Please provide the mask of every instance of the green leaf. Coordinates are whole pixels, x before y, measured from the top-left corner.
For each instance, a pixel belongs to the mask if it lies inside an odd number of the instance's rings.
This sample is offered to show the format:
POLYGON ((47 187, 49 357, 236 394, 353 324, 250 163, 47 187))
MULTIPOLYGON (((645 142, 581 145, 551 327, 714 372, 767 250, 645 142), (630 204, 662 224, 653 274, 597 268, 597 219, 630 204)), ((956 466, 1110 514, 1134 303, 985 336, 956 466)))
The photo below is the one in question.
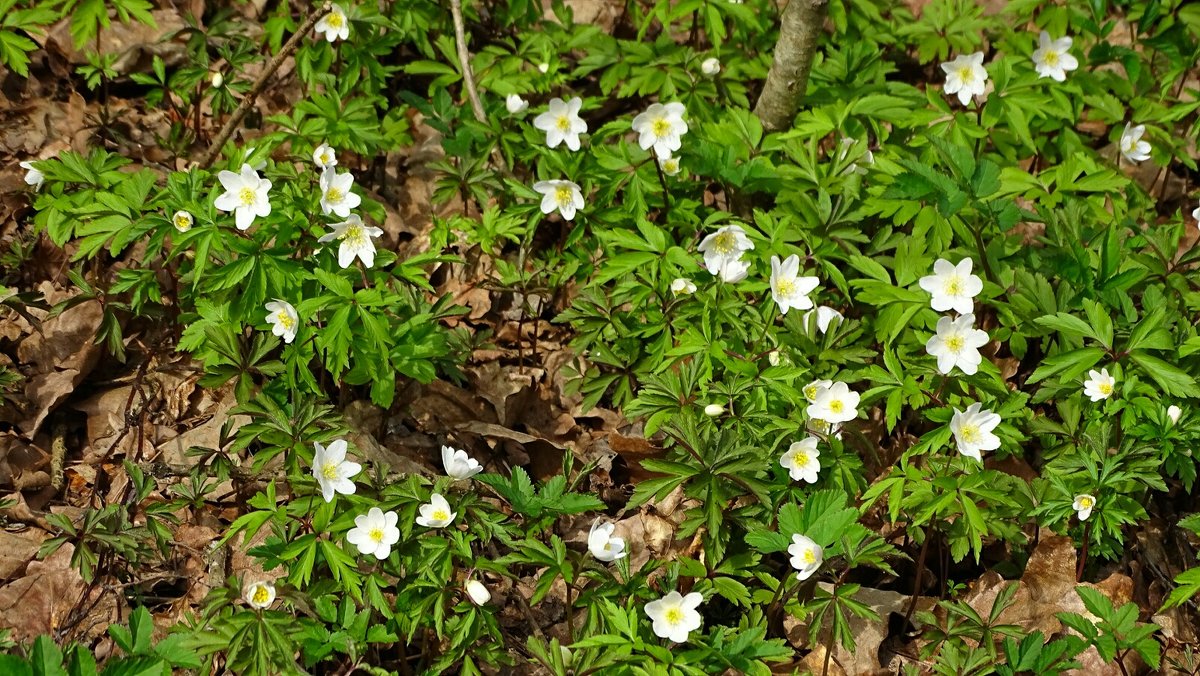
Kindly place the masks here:
POLYGON ((1139 367, 1148 374, 1163 391, 1166 395, 1181 397, 1200 397, 1200 390, 1192 376, 1173 365, 1163 360, 1140 351, 1133 351, 1129 356, 1139 367))

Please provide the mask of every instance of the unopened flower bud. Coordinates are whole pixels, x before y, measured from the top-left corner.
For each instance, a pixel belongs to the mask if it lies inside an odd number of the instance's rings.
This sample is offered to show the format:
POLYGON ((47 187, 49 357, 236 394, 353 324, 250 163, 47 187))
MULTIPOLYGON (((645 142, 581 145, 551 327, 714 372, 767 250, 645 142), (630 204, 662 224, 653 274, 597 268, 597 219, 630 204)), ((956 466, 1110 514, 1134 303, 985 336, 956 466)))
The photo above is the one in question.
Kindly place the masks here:
POLYGON ((705 415, 712 417, 716 417, 722 415, 725 409, 722 405, 713 403, 705 406, 704 411, 705 415))

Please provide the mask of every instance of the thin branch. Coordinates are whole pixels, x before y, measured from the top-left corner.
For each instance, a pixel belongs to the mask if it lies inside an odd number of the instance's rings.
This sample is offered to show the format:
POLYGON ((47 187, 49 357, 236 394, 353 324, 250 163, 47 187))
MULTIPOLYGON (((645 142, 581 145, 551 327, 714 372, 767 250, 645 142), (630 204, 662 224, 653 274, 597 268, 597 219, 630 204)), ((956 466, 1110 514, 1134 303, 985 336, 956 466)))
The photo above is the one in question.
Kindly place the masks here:
POLYGON ((828 0, 791 0, 783 11, 781 19, 780 35, 774 49, 773 62, 754 110, 767 132, 789 129, 805 93, 814 56, 823 28, 828 0))
POLYGON ((487 119, 476 86, 471 65, 471 56, 466 45, 465 26, 462 10, 461 0, 450 0, 457 52, 464 83, 476 120, 481 123, 486 123, 487 119))
POLYGON ((312 10, 307 19, 291 37, 276 56, 269 62, 266 68, 244 97, 237 108, 226 122, 208 150, 199 163, 200 168, 206 169, 210 167, 236 129, 255 102, 269 80, 282 64, 295 50, 301 41, 313 28, 318 21, 332 10, 332 3, 326 2, 312 10))

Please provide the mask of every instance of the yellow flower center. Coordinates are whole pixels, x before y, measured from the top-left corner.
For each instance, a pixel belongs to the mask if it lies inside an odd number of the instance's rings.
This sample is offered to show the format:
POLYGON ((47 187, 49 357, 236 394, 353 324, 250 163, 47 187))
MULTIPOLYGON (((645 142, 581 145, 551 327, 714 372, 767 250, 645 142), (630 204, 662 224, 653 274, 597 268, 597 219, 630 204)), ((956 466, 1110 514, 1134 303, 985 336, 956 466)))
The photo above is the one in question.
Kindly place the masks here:
POLYGON ((794 278, 785 278, 777 281, 776 286, 777 286, 778 294, 785 297, 793 295, 797 289, 794 278))
POLYGON ((612 547, 611 545, 611 541, 604 543, 603 550, 606 551, 610 551, 612 547))
POLYGON ((658 137, 663 137, 669 135, 672 126, 669 120, 660 117, 652 121, 651 125, 652 133, 658 137))
POLYGON ((256 200, 256 195, 255 191, 248 187, 243 187, 239 192, 239 201, 245 206, 250 206, 254 204, 256 200))
POLYGON ((981 439, 981 434, 978 426, 968 424, 961 427, 959 431, 959 436, 964 442, 972 444, 976 443, 981 439))
POLYGON ((568 132, 571 127, 571 121, 567 115, 560 115, 557 119, 555 124, 558 129, 563 132, 568 132))
POLYGON ((295 326, 295 322, 289 314, 284 310, 279 310, 276 315, 278 323, 286 330, 290 330, 295 326))
POLYGON ((365 243, 366 238, 364 230, 360 225, 350 225, 345 230, 341 238, 353 246, 360 247, 365 243))
POLYGON ((329 164, 332 159, 332 155, 328 152, 324 152, 321 156, 321 160, 322 164, 329 164))
POLYGON ((807 400, 811 400, 815 399, 819 389, 817 385, 813 384, 808 386, 803 389, 803 393, 807 400))
POLYGON ((957 73, 959 78, 964 84, 968 84, 972 82, 974 78, 973 71, 969 66, 963 66, 958 69, 957 73))
POLYGON ((672 173, 678 171, 679 167, 678 160, 672 158, 672 159, 664 161, 662 166, 665 172, 672 173))
POLYGON ((796 467, 801 467, 805 466, 809 463, 810 459, 807 453, 801 452, 797 452, 793 457, 793 465, 796 467))
POLYGON ((806 565, 813 565, 816 561, 816 557, 814 551, 811 549, 806 549, 802 555, 802 559, 806 565))
POLYGON ((174 223, 177 228, 181 230, 185 230, 191 226, 190 220, 187 216, 181 215, 177 215, 174 219, 174 223))
POLYGON ((951 352, 957 352, 963 349, 965 345, 965 342, 962 336, 958 335, 954 335, 945 339, 944 344, 951 352))
POLYGON ((1084 509, 1092 508, 1094 502, 1091 498, 1087 497, 1082 497, 1079 501, 1080 507, 1084 509))
POLYGON ((328 462, 323 465, 321 472, 323 477, 327 479, 337 479, 338 477, 339 463, 328 462))
POLYGON ((731 253, 735 247, 735 238, 733 234, 729 232, 724 232, 716 236, 713 242, 713 248, 717 253, 722 255, 731 253))
POLYGON ((444 521, 449 519, 450 517, 449 513, 444 510, 438 509, 432 512, 432 520, 439 521, 444 521))
POLYGON ((835 399, 828 403, 828 407, 831 412, 838 414, 842 413, 845 407, 843 401, 835 399))
POLYGON ((675 625, 680 623, 684 620, 684 615, 682 609, 675 607, 667 610, 664 615, 664 619, 668 624, 675 625))
POLYGON ((345 198, 343 193, 339 188, 331 187, 326 191, 326 201, 332 203, 339 203, 345 198))
POLYGON ((1044 64, 1051 67, 1056 66, 1059 62, 1059 55, 1056 51, 1052 50, 1048 50, 1043 56, 1043 60, 1044 64))
POLYGON ((569 186, 560 186, 556 188, 555 195, 555 200, 560 207, 564 207, 573 204, 573 192, 569 186))
POLYGON ((258 605, 263 605, 267 603, 270 597, 269 590, 264 586, 259 585, 252 594, 252 601, 258 605))
POLYGON ((1112 394, 1114 387, 1112 383, 1108 382, 1100 382, 1097 386, 1098 391, 1103 394, 1108 395, 1112 394))
POLYGON ((956 296, 962 294, 963 290, 962 280, 956 276, 950 278, 945 282, 943 291, 945 295, 956 296))
POLYGON ((384 533, 383 529, 379 528, 373 528, 369 531, 368 535, 370 539, 376 542, 382 542, 384 537, 384 533))
POLYGON ((345 19, 343 15, 339 12, 335 11, 328 14, 327 23, 331 28, 338 29, 344 25, 345 19))

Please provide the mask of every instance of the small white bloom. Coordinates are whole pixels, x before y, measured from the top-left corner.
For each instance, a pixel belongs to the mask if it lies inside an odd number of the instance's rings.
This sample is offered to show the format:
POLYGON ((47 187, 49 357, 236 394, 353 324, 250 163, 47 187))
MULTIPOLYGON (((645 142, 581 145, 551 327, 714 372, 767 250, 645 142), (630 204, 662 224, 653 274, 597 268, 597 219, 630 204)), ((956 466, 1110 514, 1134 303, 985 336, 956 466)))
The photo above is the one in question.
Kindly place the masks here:
POLYGON ((328 167, 321 174, 319 183, 321 191, 320 205, 324 214, 332 213, 341 218, 348 218, 352 209, 358 207, 361 203, 361 197, 351 191, 355 179, 349 172, 337 174, 334 168, 328 167))
POLYGON ((194 218, 190 213, 184 210, 179 210, 173 215, 172 220, 173 225, 180 233, 184 233, 191 229, 194 223, 194 218))
POLYGON ((739 258, 726 261, 718 275, 722 282, 729 283, 736 283, 741 281, 747 277, 750 265, 749 261, 739 258))
POLYGON ((211 77, 211 83, 212 87, 218 89, 222 87, 224 83, 223 74, 219 71, 214 71, 211 77))
POLYGON ((812 404, 807 407, 806 412, 809 418, 819 419, 831 423, 842 423, 855 419, 858 413, 857 409, 860 399, 860 395, 850 390, 846 383, 840 382, 834 382, 830 386, 819 389, 812 404))
POLYGON ((964 411, 955 410, 950 423, 950 428, 955 438, 958 452, 962 455, 982 462, 981 451, 991 451, 1000 447, 1000 439, 992 432, 1000 423, 1002 419, 999 415, 988 410, 981 410, 981 403, 973 403, 964 411))
POLYGON ((31 161, 18 162, 20 167, 26 169, 26 174, 24 178, 26 184, 34 187, 35 191, 39 191, 44 182, 44 173, 33 166, 31 161))
POLYGON ((670 288, 671 291, 674 296, 685 295, 689 295, 695 293, 698 287, 690 280, 685 278, 677 278, 671 283, 670 288))
POLYGON ((380 560, 386 559, 390 554, 392 545, 396 544, 400 538, 400 532, 397 527, 398 519, 397 513, 393 511, 384 512, 378 507, 371 507, 367 514, 360 515, 355 517, 355 526, 347 534, 347 541, 356 546, 362 555, 373 555, 380 560))
POLYGON ((543 214, 550 214, 557 209, 565 220, 571 221, 578 211, 584 208, 584 199, 579 185, 571 181, 565 180, 551 180, 547 181, 537 181, 532 188, 543 195, 540 207, 543 214))
POLYGON ((729 279, 740 271, 743 276, 748 268, 748 263, 744 266, 731 266, 732 263, 738 262, 745 251, 754 249, 754 245, 740 225, 730 225, 722 227, 706 236, 699 244, 698 249, 703 255, 706 268, 711 274, 719 276, 725 281, 737 281, 729 279))
POLYGON ((360 259, 367 268, 371 268, 374 262, 376 251, 373 239, 379 237, 384 232, 379 228, 365 225, 357 214, 350 214, 346 221, 329 225, 334 231, 321 236, 318 241, 324 243, 339 240, 339 266, 344 269, 351 265, 356 257, 360 259))
POLYGON ((257 172, 251 165, 243 163, 240 173, 224 170, 216 176, 226 192, 216 198, 214 204, 217 209, 227 212, 234 212, 236 227, 240 230, 247 230, 255 218, 268 216, 271 212, 271 206, 268 194, 272 184, 270 180, 259 177, 257 172))
POLYGON ((549 102, 547 112, 542 113, 535 118, 533 122, 534 127, 545 132, 547 146, 552 149, 565 142, 569 150, 576 151, 580 149, 581 145, 579 136, 588 130, 586 122, 582 120, 578 114, 582 105, 582 99, 578 97, 572 98, 568 103, 559 98, 555 97, 549 102))
POLYGON ((1122 133, 1119 143, 1120 153, 1127 160, 1131 162, 1140 162, 1150 158, 1151 145, 1146 141, 1141 140, 1145 130, 1144 124, 1131 127, 1128 122, 1122 133))
POLYGON ((443 466, 447 475, 457 481, 467 479, 482 471, 483 467, 478 461, 472 458, 463 450, 457 450, 448 446, 442 446, 441 450, 443 466))
POLYGON ((1192 211, 1191 215, 1193 219, 1198 221, 1198 225, 1200 225, 1200 207, 1198 207, 1192 211))
POLYGON ((781 355, 779 349, 769 351, 767 355, 769 365, 775 367, 786 361, 786 358, 781 355))
POLYGON ((701 65, 701 70, 704 75, 708 77, 715 77, 721 70, 721 63, 719 59, 715 57, 711 57, 704 60, 701 65))
POLYGON ((356 484, 350 479, 360 473, 362 469, 361 464, 346 460, 347 444, 345 440, 340 439, 333 441, 327 448, 318 442, 314 442, 315 449, 313 461, 312 474, 318 483, 325 502, 331 502, 337 493, 350 496, 356 492, 356 484))
POLYGON ((939 258, 934 264, 934 274, 920 278, 919 287, 931 294, 931 308, 942 313, 951 309, 960 314, 973 314, 973 298, 982 291, 983 283, 979 277, 971 273, 973 262, 971 258, 963 258, 956 267, 947 260, 939 258))
POLYGON ((823 548, 814 541, 806 536, 799 534, 793 534, 792 543, 788 548, 788 552, 791 556, 790 563, 797 571, 797 578, 802 581, 810 578, 819 568, 823 561, 823 548))
POLYGON ((313 161, 316 166, 323 171, 335 166, 338 164, 336 153, 327 143, 323 143, 315 149, 313 155, 313 161))
POLYGON ((666 157, 659 157, 657 161, 664 174, 668 176, 674 176, 680 173, 681 167, 678 157, 668 156, 666 157))
MULTIPOLYGON (((839 162, 845 159, 848 155, 850 150, 857 142, 854 138, 842 138, 838 158, 839 162)), ((846 174, 852 173, 862 175, 867 173, 866 166, 861 166, 857 161, 852 163, 842 172, 846 174)), ((868 149, 863 152, 860 159, 865 165, 869 166, 874 164, 873 152, 868 149)))
POLYGON ((1106 368, 1099 371, 1093 370, 1089 370, 1089 378, 1084 383, 1084 394, 1089 397, 1091 401, 1096 402, 1111 397, 1115 389, 1115 378, 1110 375, 1106 368))
POLYGON ((430 528, 440 528, 449 525, 456 516, 456 512, 452 512, 447 500, 440 493, 433 493, 429 503, 424 504, 419 507, 419 515, 415 520, 418 525, 430 528))
POLYGON ((668 157, 681 147, 681 136, 688 132, 688 125, 683 119, 685 108, 682 103, 673 102, 665 104, 657 103, 650 105, 646 111, 636 116, 632 122, 632 130, 639 135, 639 144, 642 149, 649 149, 653 147, 655 153, 660 157, 668 157))
POLYGON ((831 324, 834 319, 843 320, 844 316, 834 308, 826 306, 820 306, 805 313, 803 321, 806 326, 811 315, 816 314, 816 327, 821 334, 826 334, 831 324))
POLYGON ((1078 62, 1074 56, 1069 53, 1073 40, 1069 37, 1063 37, 1057 40, 1051 40, 1049 34, 1045 31, 1041 31, 1038 39, 1039 47, 1033 52, 1032 56, 1039 78, 1050 77, 1059 82, 1066 81, 1066 72, 1078 68, 1078 62))
POLYGON ((256 609, 265 609, 273 603, 276 597, 276 591, 274 586, 267 582, 257 581, 246 584, 243 589, 243 599, 252 607, 256 609))
POLYGON ((813 381, 804 387, 802 391, 806 399, 810 404, 815 402, 818 395, 821 391, 832 386, 833 381, 829 380, 822 380, 818 379, 813 381))
POLYGON ((973 97, 983 95, 985 91, 988 74, 982 64, 984 56, 983 52, 975 52, 968 55, 960 55, 951 61, 940 64, 941 69, 946 73, 946 82, 944 86, 944 92, 949 95, 957 94, 961 104, 965 106, 969 105, 973 97))
POLYGON ((1176 405, 1170 405, 1167 410, 1166 414, 1168 418, 1171 422, 1173 424, 1177 423, 1181 416, 1182 410, 1176 405))
POLYGON ((272 327, 273 335, 283 337, 285 343, 290 344, 295 338, 299 322, 299 317, 297 312, 291 304, 285 301, 277 299, 264 305, 268 313, 266 320, 272 327))
POLYGON ((511 114, 516 115, 528 109, 529 103, 518 94, 509 94, 506 98, 505 102, 507 111, 511 114))
POLYGON ((544 62, 537 65, 537 69, 544 74, 549 73, 550 65, 544 62))
POLYGON ((781 313, 786 315, 790 308, 805 309, 813 308, 813 302, 807 297, 819 284, 819 279, 814 276, 799 276, 800 268, 800 261, 798 256, 794 254, 781 262, 777 256, 771 256, 771 272, 770 283, 772 298, 778 305, 781 313))
POLYGON ((810 418, 806 424, 806 430, 811 434, 826 438, 832 437, 841 440, 842 436, 841 430, 843 423, 832 423, 816 418, 810 418))
POLYGON ((615 524, 609 522, 603 523, 598 518, 592 525, 588 538, 588 548, 593 557, 602 562, 610 562, 625 557, 625 542, 622 538, 614 536, 615 524))
POLYGON ((985 331, 973 328, 974 314, 968 313, 953 319, 945 315, 939 319, 936 329, 936 334, 929 339, 926 344, 927 353, 936 358, 938 371, 943 374, 949 374, 956 365, 967 375, 975 375, 982 360, 978 348, 986 345, 989 339, 985 331))
POLYGON ((646 604, 644 609, 647 615, 652 621, 652 628, 656 636, 678 643, 686 642, 691 631, 698 629, 702 626, 703 619, 697 609, 703 601, 701 593, 693 592, 683 596, 675 590, 660 599, 646 604))
POLYGON ((1096 501, 1095 497, 1089 494, 1080 494, 1075 497, 1071 507, 1077 511, 1077 515, 1081 522, 1088 519, 1095 505, 1096 501))
POLYGON ((704 415, 711 417, 717 417, 722 415, 726 409, 720 404, 712 403, 714 404, 709 404, 704 407, 704 415))
POLYGON ((482 606, 490 602, 491 598, 491 594, 485 585, 482 582, 472 579, 467 581, 464 587, 467 594, 471 601, 477 606, 482 606))
POLYGON ((820 453, 817 447, 819 439, 810 436, 801 441, 792 443, 780 459, 780 465, 789 471, 790 478, 798 482, 802 480, 808 483, 816 483, 821 466, 819 461, 820 453))
POLYGON ((340 6, 335 4, 329 13, 322 17, 315 25, 315 30, 319 33, 324 33, 325 39, 331 43, 339 39, 346 40, 349 36, 349 21, 344 11, 340 6))

